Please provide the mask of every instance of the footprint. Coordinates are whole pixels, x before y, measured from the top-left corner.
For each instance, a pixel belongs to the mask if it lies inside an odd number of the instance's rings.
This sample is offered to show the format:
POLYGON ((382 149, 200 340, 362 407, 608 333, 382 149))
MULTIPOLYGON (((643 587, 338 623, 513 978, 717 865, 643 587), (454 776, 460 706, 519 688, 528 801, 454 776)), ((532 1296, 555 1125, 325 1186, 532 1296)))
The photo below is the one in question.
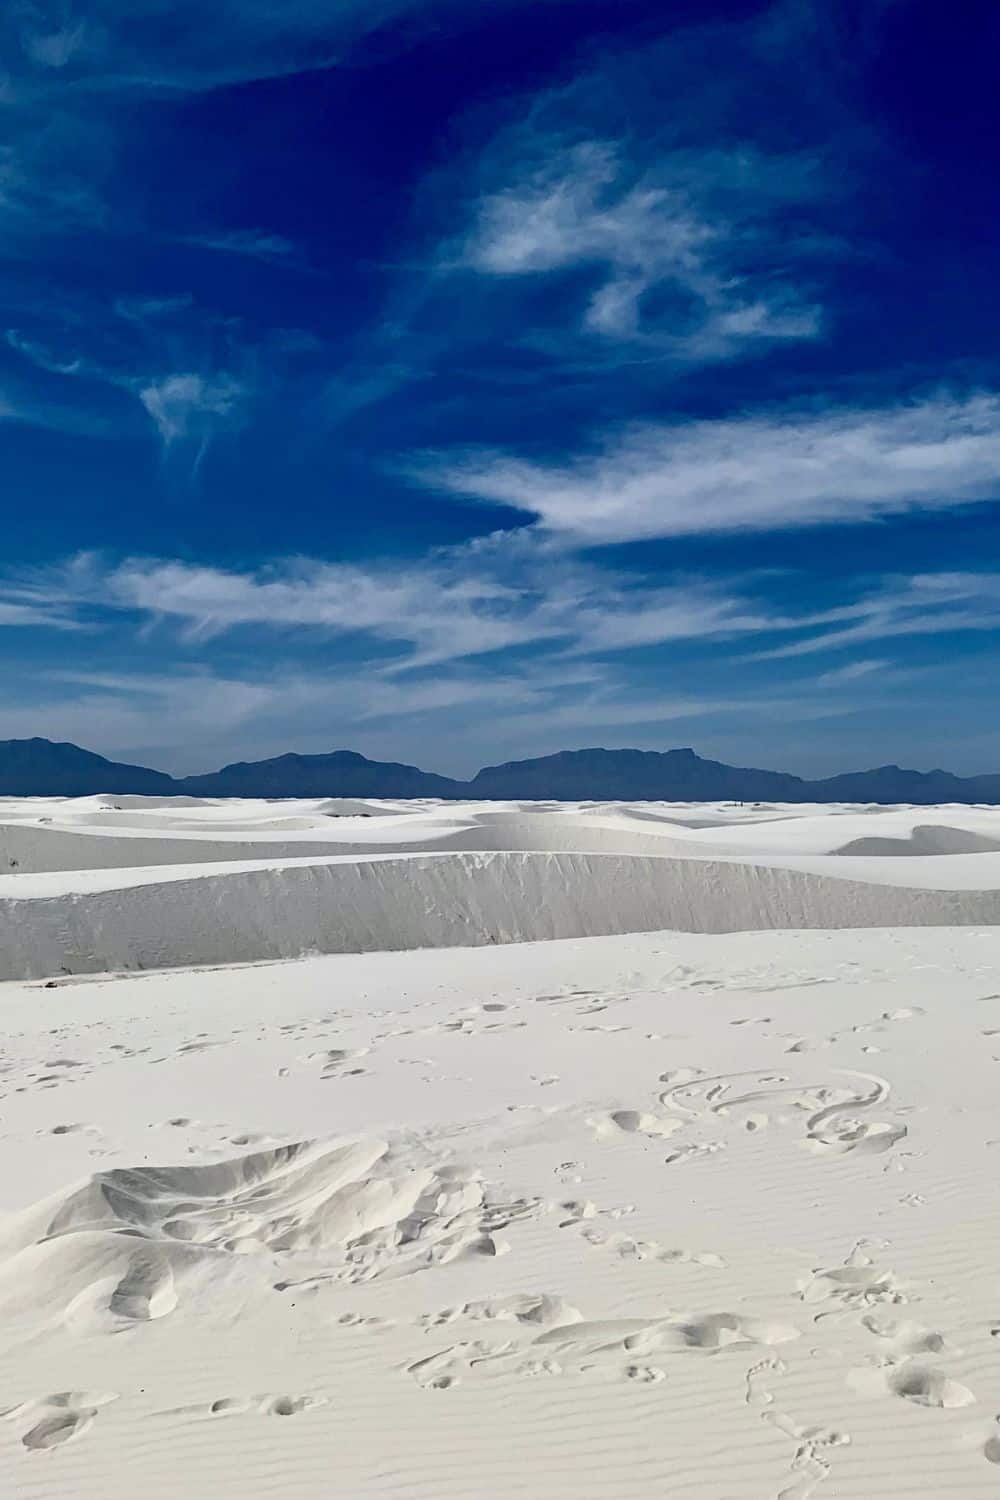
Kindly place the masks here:
POLYGON ((800 1299, 807 1304, 835 1302, 843 1309, 863 1308, 883 1303, 898 1305, 909 1300, 900 1289, 893 1272, 880 1269, 865 1252, 864 1242, 860 1242, 852 1251, 842 1266, 818 1269, 798 1283, 800 1299))
POLYGON ((55 1394, 33 1401, 23 1403, 0 1414, 7 1420, 16 1421, 23 1420, 29 1423, 20 1440, 26 1448, 33 1451, 44 1451, 58 1446, 82 1434, 92 1423, 101 1407, 117 1399, 117 1393, 103 1392, 70 1391, 55 1394))
POLYGON ((973 1404, 976 1398, 968 1388, 933 1368, 913 1365, 907 1362, 891 1372, 887 1380, 888 1389, 895 1395, 922 1406, 944 1409, 951 1409, 973 1404))
POLYGON ((895 1125, 885 1122, 861 1122, 848 1117, 840 1123, 839 1128, 818 1133, 811 1131, 804 1142, 805 1147, 819 1155, 845 1154, 854 1151, 860 1154, 881 1154, 888 1151, 908 1135, 907 1126, 900 1124, 895 1125))
POLYGON ((665 1164, 672 1164, 680 1161, 701 1159, 724 1149, 725 1143, 721 1141, 711 1141, 690 1144, 675 1151, 664 1158, 665 1164))
POLYGON ((660 1259, 665 1262, 672 1263, 694 1264, 715 1269, 724 1269, 726 1265, 725 1259, 714 1252, 707 1252, 695 1251, 684 1248, 682 1249, 668 1249, 661 1252, 660 1259))
POLYGON ((713 1252, 696 1251, 685 1248, 663 1248, 658 1242, 639 1240, 627 1235, 606 1234, 598 1228, 588 1228, 581 1231, 583 1237, 588 1243, 615 1251, 622 1259, 639 1262, 653 1260, 664 1263, 692 1264, 719 1269, 726 1267, 723 1258, 713 1252))
POLYGON ((542 1329, 572 1325, 582 1321, 582 1313, 558 1296, 547 1294, 521 1294, 508 1297, 467 1303, 461 1311, 461 1315, 474 1319, 514 1321, 523 1326, 542 1329))
POLYGON ((793 1481, 778 1492, 777 1500, 808 1500, 817 1486, 829 1477, 831 1465, 825 1456, 826 1449, 851 1444, 850 1434, 834 1429, 802 1426, 785 1414, 774 1410, 762 1412, 763 1420, 798 1443, 789 1467, 793 1481))
POLYGON ((378 1316, 366 1316, 353 1312, 348 1312, 340 1316, 337 1320, 338 1324, 348 1327, 363 1328, 376 1330, 389 1328, 394 1326, 394 1320, 378 1316))
POLYGON ((703 1070, 697 1067, 681 1067, 661 1073, 658 1080, 671 1086, 673 1090, 694 1082, 701 1075, 703 1070))
POLYGON ((225 1415, 238 1414, 248 1411, 252 1408, 253 1402, 251 1398, 226 1397, 213 1400, 208 1409, 210 1415, 225 1415))
POLYGON ((349 1067, 347 1065, 367 1055, 370 1048, 363 1047, 354 1049, 335 1048, 309 1055, 306 1061, 322 1063, 321 1075, 323 1079, 364 1072, 363 1068, 349 1067))
POLYGON ((786 1343, 799 1338, 799 1330, 789 1325, 767 1322, 723 1312, 672 1325, 668 1337, 674 1347, 693 1348, 707 1350, 719 1349, 735 1344, 758 1344, 769 1346, 786 1343))
POLYGON ((259 1407, 260 1412, 267 1415, 286 1416, 293 1415, 325 1403, 325 1398, 318 1398, 306 1395, 277 1395, 263 1398, 259 1407))
POLYGON ((746 1374, 745 1404, 754 1408, 765 1408, 771 1406, 774 1400, 773 1394, 760 1383, 765 1372, 771 1374, 783 1374, 787 1370, 784 1362, 775 1357, 757 1362, 749 1368, 746 1374))
MULTIPOLYGON (((861 1319, 862 1326, 876 1337, 888 1344, 891 1359, 899 1359, 926 1353, 940 1354, 946 1351, 947 1345, 943 1335, 927 1329, 915 1322, 879 1319, 875 1314, 869 1314, 861 1319)), ((957 1354, 959 1350, 950 1350, 957 1354)))
POLYGON ((973 1404, 977 1399, 968 1388, 947 1376, 939 1369, 904 1360, 900 1363, 882 1365, 850 1371, 847 1378, 848 1385, 862 1395, 876 1395, 890 1394, 920 1406, 938 1409, 954 1409, 973 1404))
MULTIPOLYGON (((216 1398, 208 1408, 208 1416, 240 1415, 250 1412, 266 1415, 289 1416, 325 1404, 327 1398, 307 1395, 267 1394, 254 1396, 216 1398)), ((191 1408, 184 1408, 184 1412, 191 1412, 191 1408)))
POLYGON ((571 1227, 585 1220, 593 1219, 598 1213, 597 1205, 590 1200, 585 1199, 581 1200, 568 1200, 558 1204, 558 1208, 570 1216, 564 1220, 560 1221, 559 1228, 571 1227))
POLYGON ((608 1127, 615 1127, 618 1131, 629 1134, 639 1134, 651 1137, 669 1137, 682 1127, 685 1122, 675 1117, 660 1117, 648 1112, 627 1109, 612 1111, 605 1121, 595 1121, 596 1132, 599 1139, 612 1132, 608 1127))
POLYGON ((515 1352, 515 1346, 512 1341, 493 1346, 477 1341, 456 1344, 406 1366, 406 1371, 423 1389, 444 1390, 454 1387, 473 1366, 515 1352))

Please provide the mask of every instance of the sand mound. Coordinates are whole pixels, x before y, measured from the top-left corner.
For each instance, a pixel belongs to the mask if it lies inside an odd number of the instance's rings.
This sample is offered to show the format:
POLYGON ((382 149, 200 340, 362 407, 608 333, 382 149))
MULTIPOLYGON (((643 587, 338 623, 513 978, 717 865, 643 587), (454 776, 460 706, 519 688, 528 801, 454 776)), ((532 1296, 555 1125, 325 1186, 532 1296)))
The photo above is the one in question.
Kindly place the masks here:
POLYGON ((88 804, 95 807, 109 810, 152 811, 163 809, 177 809, 210 807, 220 805, 216 800, 183 795, 173 796, 163 796, 132 794, 113 795, 109 794, 98 794, 92 797, 76 799, 67 799, 64 805, 69 806, 88 804))
POLYGON ((194 877, 183 866, 134 884, 106 879, 103 888, 0 901, 0 978, 271 959, 318 953, 477 945, 669 929, 690 932, 890 926, 986 925, 1000 922, 1000 891, 920 890, 834 879, 776 867, 665 858, 503 852, 315 861, 299 860, 268 866, 232 866, 194 877))
MULTIPOLYGON (((255 838, 236 827, 226 839, 184 837, 176 832, 176 823, 171 819, 171 826, 125 836, 107 832, 78 832, 64 828, 19 824, 0 824, 0 872, 30 874, 63 871, 110 869, 136 869, 149 866, 212 863, 240 858, 292 858, 304 852, 303 842, 255 838)), ((307 843, 304 848, 321 855, 348 852, 343 843, 325 840, 307 843)), ((359 846, 355 852, 363 852, 367 846, 359 846)))
POLYGON ((863 837, 850 841, 832 852, 838 855, 889 856, 926 855, 931 856, 996 852, 1000 851, 1000 840, 967 829, 935 824, 915 826, 908 837, 863 837))
POLYGON ((421 810, 421 803, 416 803, 377 801, 345 797, 336 797, 323 800, 316 805, 316 812, 329 817, 372 817, 390 815, 416 814, 421 810))
POLYGON ((121 1168, 95 1174, 77 1190, 61 1194, 11 1217, 0 1240, 0 1308, 6 1327, 32 1332, 61 1323, 76 1333, 116 1332, 167 1316, 187 1301, 202 1310, 225 1286, 238 1297, 240 1282, 284 1291, 315 1279, 364 1282, 380 1276, 408 1274, 461 1257, 496 1254, 493 1232, 532 1205, 492 1203, 476 1173, 445 1164, 405 1160, 384 1141, 334 1142, 307 1141, 203 1165, 121 1168))
POLYGON ((680 839, 634 827, 628 818, 589 820, 579 815, 550 815, 513 811, 456 818, 422 810, 404 817, 381 810, 379 816, 337 815, 318 814, 192 819, 165 814, 79 813, 56 824, 0 823, 0 870, 24 874, 93 869, 134 869, 150 865, 214 863, 236 859, 287 859, 302 855, 362 855, 371 852, 547 851, 655 855, 684 854, 690 846, 680 839))
POLYGON ((269 816, 265 814, 253 816, 208 819, 183 813, 132 811, 124 819, 119 809, 96 812, 74 814, 63 823, 77 829, 96 828, 102 832, 132 830, 144 833, 154 831, 168 834, 188 834, 221 833, 236 838, 254 834, 286 831, 301 832, 324 828, 326 822, 320 815, 306 816, 269 816))

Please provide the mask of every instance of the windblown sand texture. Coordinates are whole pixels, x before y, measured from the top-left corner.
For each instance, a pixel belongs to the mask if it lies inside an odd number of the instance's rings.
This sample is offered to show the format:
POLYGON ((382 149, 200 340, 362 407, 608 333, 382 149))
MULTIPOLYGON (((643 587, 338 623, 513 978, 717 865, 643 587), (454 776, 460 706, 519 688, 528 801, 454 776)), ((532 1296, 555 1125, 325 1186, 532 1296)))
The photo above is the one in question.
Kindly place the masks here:
POLYGON ((175 1499, 622 1500, 855 1500, 996 1496, 1000 1483, 1000 1198, 994 1190, 1000 1132, 1000 810, 965 808, 198 801, 100 798, 0 802, 0 1146, 0 1492, 29 1500, 175 1499))

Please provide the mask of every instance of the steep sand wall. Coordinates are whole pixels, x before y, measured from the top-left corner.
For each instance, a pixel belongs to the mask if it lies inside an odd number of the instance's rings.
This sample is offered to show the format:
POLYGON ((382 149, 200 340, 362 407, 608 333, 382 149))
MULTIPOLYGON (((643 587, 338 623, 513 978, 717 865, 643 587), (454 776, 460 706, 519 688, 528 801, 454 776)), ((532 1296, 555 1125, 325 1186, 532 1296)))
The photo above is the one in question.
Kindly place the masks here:
POLYGON ((477 945, 668 929, 701 933, 772 929, 966 925, 1000 924, 1000 891, 919 890, 839 880, 777 868, 709 861, 585 854, 505 852, 306 862, 252 869, 188 875, 88 892, 0 900, 0 978, 264 960, 319 953, 477 945))

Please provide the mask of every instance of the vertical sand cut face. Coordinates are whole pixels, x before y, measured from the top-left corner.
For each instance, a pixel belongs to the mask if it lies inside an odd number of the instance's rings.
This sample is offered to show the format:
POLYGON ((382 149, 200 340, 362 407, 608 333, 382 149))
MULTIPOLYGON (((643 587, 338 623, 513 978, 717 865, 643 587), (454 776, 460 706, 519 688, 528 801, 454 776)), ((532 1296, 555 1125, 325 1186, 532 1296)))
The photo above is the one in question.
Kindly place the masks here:
POLYGON ((995 1173, 1000 1127, 1000 810, 216 801, 102 798, 0 805, 0 1326, 0 1492, 32 1500, 174 1500, 177 1494, 328 1500, 630 1499, 661 1494, 692 1500, 856 1500, 994 1496, 1000 1456, 995 1173))

